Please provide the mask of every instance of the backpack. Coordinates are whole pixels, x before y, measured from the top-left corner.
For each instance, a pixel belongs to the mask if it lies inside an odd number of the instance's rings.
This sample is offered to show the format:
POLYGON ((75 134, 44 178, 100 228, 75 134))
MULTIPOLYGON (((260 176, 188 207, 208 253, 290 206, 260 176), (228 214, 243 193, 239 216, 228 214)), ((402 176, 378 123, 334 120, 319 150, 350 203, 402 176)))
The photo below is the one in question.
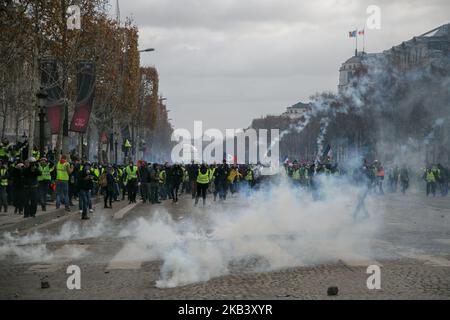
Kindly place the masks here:
POLYGON ((99 185, 102 187, 107 187, 108 184, 107 177, 106 173, 103 173, 99 178, 99 185))

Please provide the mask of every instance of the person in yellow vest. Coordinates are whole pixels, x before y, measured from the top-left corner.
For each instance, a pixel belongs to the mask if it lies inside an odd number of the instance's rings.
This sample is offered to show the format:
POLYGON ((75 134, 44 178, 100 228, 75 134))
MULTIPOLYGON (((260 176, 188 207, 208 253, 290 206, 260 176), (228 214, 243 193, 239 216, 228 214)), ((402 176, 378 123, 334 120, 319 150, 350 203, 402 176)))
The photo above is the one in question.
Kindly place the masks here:
POLYGON ((167 198, 167 194, 168 192, 166 187, 167 175, 167 164, 166 164, 160 169, 159 174, 159 189, 160 199, 162 200, 166 200, 167 198))
POLYGON ((134 203, 136 203, 136 199, 138 187, 138 167, 134 165, 132 161, 130 161, 128 166, 127 166, 125 170, 126 174, 126 180, 128 191, 128 196, 129 204, 134 203))
POLYGON ((252 188, 254 187, 254 182, 255 182, 253 169, 249 166, 248 166, 245 177, 245 181, 247 182, 249 187, 252 188))
POLYGON ((40 159, 40 152, 37 148, 36 146, 35 146, 32 151, 32 157, 35 158, 38 162, 40 159))
POLYGON ((0 161, 0 211, 2 207, 3 208, 5 213, 7 213, 8 207, 8 197, 7 192, 9 176, 9 171, 7 165, 7 163, 1 160, 0 161))
POLYGON ((0 145, 0 160, 7 161, 9 156, 9 149, 12 147, 7 139, 3 139, 1 144, 0 145))
POLYGON ((46 211, 46 205, 47 195, 50 188, 51 178, 51 169, 48 163, 46 158, 41 158, 40 161, 39 168, 42 174, 41 176, 38 176, 39 188, 39 202, 43 211, 46 211))
POLYGON ((436 194, 436 179, 435 172, 431 169, 433 168, 428 168, 425 172, 424 179, 425 177, 426 185, 426 192, 427 198, 431 192, 435 198, 436 194))
POLYGON ((118 191, 119 193, 117 197, 119 197, 122 192, 123 197, 122 198, 123 201, 125 198, 125 192, 123 192, 123 171, 121 167, 120 166, 116 166, 117 168, 117 186, 119 190, 118 191))
POLYGON ((92 195, 97 195, 99 190, 98 182, 100 177, 100 171, 97 163, 94 163, 91 168, 90 171, 91 174, 93 179, 93 186, 92 195))
POLYGON ((188 171, 184 165, 181 167, 183 171, 183 177, 182 188, 181 192, 182 194, 187 193, 191 192, 190 191, 189 174, 188 171))
POLYGON ((294 162, 292 172, 292 179, 294 186, 298 187, 300 185, 301 179, 301 171, 297 162, 295 160, 294 162))
POLYGON ((214 161, 213 165, 211 165, 209 169, 210 173, 209 184, 209 192, 214 194, 216 193, 215 188, 215 174, 217 166, 216 162, 214 161))
POLYGON ((201 196, 203 200, 203 205, 205 205, 206 201, 206 195, 210 180, 210 171, 205 164, 202 164, 198 171, 197 180, 196 179, 197 185, 197 191, 195 201, 195 205, 199 204, 198 203, 199 197, 201 196))
POLYGON ((69 191, 69 177, 73 170, 70 165, 70 164, 67 160, 66 155, 63 154, 58 162, 56 166, 57 173, 56 174, 56 190, 57 194, 56 203, 56 208, 59 209, 61 202, 64 201, 65 209, 66 211, 70 212, 69 191))

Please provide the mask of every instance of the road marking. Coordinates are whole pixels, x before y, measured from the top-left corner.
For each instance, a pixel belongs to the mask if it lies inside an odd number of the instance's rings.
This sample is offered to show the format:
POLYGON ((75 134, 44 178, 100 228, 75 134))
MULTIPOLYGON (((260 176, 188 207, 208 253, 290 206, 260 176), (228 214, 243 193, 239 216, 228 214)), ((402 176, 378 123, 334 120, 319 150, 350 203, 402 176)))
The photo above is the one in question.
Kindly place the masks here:
POLYGON ((55 272, 59 270, 62 266, 61 264, 40 264, 38 265, 34 265, 30 267, 27 271, 27 272, 36 273, 44 273, 55 272))
POLYGON ((132 203, 134 204, 130 204, 120 210, 114 214, 114 219, 123 219, 123 218, 125 215, 126 214, 133 209, 139 204, 137 203, 132 203))

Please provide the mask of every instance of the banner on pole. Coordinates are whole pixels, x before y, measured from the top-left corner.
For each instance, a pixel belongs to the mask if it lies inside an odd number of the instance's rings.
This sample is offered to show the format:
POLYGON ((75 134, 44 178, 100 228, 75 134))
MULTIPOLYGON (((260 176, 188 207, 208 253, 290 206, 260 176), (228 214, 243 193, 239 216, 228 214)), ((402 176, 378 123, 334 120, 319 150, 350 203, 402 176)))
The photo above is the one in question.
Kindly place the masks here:
POLYGON ((63 113, 62 112, 64 105, 63 93, 60 86, 56 59, 52 58, 45 58, 40 60, 40 71, 41 85, 48 95, 46 107, 46 116, 50 125, 51 134, 59 134, 60 130, 60 126, 62 118, 63 113))
POLYGON ((90 116, 94 99, 95 85, 95 65, 91 62, 81 61, 77 63, 77 96, 74 115, 71 122, 70 131, 82 133, 86 132, 88 127, 90 116))

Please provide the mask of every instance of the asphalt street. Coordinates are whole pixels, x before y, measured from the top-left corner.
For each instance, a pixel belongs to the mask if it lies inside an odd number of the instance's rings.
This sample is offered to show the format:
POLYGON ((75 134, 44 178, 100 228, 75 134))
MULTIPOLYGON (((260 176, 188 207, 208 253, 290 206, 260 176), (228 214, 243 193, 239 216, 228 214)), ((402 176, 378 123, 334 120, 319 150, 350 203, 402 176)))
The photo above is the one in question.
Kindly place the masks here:
MULTIPOLYGON (((163 271, 163 260, 151 258, 152 246, 146 247, 145 255, 129 245, 134 235, 123 231, 131 225, 143 222, 138 218, 148 219, 159 212, 168 212, 174 224, 181 224, 191 221, 208 235, 208 216, 213 212, 223 212, 237 208, 244 210, 249 204, 247 198, 241 195, 214 204, 209 197, 206 207, 194 207, 190 196, 184 194, 177 205, 168 200, 156 205, 138 203, 129 205, 127 201, 113 203, 114 209, 103 209, 98 205, 90 221, 80 221, 78 211, 67 214, 61 214, 41 223, 31 223, 14 232, 14 225, 20 222, 18 218, 9 218, 8 230, 3 229, 0 247, 0 299, 450 299, 450 197, 427 198, 422 194, 413 193, 403 196, 399 194, 388 194, 384 196, 372 196, 368 203, 371 219, 378 214, 377 220, 383 223, 370 238, 370 253, 360 252, 342 256, 331 254, 329 260, 319 263, 274 268, 269 271, 262 271, 253 265, 258 263, 258 259, 228 267, 229 271, 217 276, 211 275, 208 280, 169 287, 162 287, 157 285, 163 271), (71 265, 79 266, 81 273, 81 290, 69 290, 67 286, 67 268, 71 265), (369 265, 379 265, 381 270, 381 289, 368 289, 367 284, 369 265), (338 286, 339 295, 331 297, 326 294, 329 286, 338 286), (42 282, 47 282, 50 288, 41 288, 42 282)), ((164 230, 160 234, 148 233, 164 241, 164 230)))

